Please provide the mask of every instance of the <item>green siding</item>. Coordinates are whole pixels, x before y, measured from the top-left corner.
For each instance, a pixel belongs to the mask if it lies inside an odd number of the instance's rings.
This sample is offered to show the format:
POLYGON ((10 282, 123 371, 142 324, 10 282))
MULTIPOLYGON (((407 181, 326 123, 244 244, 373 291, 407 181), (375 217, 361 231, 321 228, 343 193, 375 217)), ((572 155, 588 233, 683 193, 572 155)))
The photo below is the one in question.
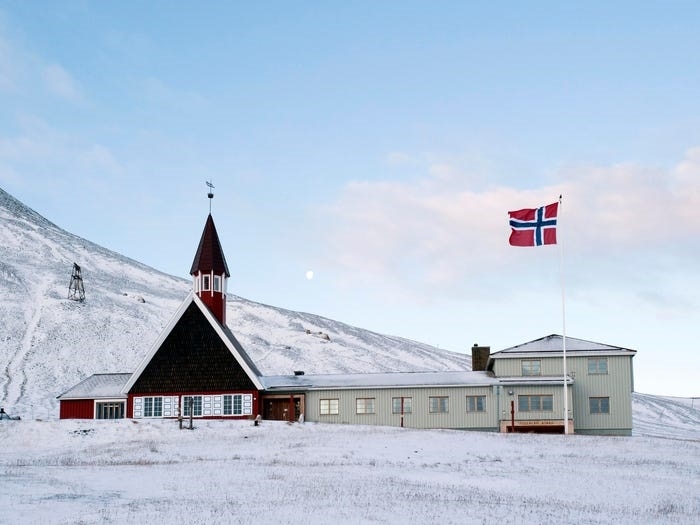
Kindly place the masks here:
POLYGON ((401 414, 392 414, 392 397, 412 397, 412 413, 404 415, 404 428, 443 428, 493 430, 498 428, 497 410, 498 396, 493 387, 489 386, 475 387, 411 388, 360 389, 354 390, 315 390, 307 392, 305 420, 332 423, 359 424, 393 426, 401 426, 401 414), (449 397, 449 409, 447 413, 429 413, 429 397, 449 397), (320 415, 319 408, 321 399, 339 399, 339 415, 320 415), (485 412, 467 412, 466 396, 486 396, 485 412), (375 398, 375 414, 356 414, 356 398, 375 398))

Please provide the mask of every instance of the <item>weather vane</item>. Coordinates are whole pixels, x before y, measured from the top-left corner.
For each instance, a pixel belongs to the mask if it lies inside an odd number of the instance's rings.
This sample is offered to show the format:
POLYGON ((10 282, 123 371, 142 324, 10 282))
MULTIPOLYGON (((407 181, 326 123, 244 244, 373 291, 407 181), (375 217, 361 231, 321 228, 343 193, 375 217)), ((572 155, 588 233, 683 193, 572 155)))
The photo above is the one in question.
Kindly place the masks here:
POLYGON ((206 181, 206 185, 208 186, 209 190, 208 195, 207 195, 210 200, 210 215, 211 213, 211 203, 214 196, 213 192, 211 191, 215 188, 214 187, 211 181, 206 181))

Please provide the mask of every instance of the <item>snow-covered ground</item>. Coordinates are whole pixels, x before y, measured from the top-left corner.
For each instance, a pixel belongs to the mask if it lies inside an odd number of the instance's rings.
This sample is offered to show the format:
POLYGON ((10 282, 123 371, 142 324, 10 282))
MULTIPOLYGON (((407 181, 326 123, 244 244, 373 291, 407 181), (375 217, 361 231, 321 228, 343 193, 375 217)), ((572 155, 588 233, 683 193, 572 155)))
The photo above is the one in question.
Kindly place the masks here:
POLYGON ((697 432, 680 432, 672 439, 646 436, 620 437, 544 435, 512 435, 457 431, 429 431, 382 427, 264 422, 258 428, 247 421, 198 421, 194 430, 179 430, 176 421, 95 421, 3 422, 0 426, 0 523, 17 524, 131 523, 136 524, 245 524, 484 523, 656 523, 697 524, 700 513, 700 440, 697 432))

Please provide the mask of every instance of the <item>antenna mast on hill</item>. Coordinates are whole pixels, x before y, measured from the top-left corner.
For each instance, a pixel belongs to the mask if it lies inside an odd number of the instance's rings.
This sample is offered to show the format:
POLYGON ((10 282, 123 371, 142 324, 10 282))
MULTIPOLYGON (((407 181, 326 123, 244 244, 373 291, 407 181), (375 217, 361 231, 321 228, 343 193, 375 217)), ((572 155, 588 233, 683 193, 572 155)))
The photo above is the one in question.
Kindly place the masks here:
POLYGON ((213 192, 211 191, 215 188, 214 187, 211 181, 206 181, 206 185, 209 187, 209 191, 207 195, 210 201, 210 213, 211 215, 211 210, 212 200, 214 196, 213 192))
POLYGON ((81 302, 85 301, 85 295, 82 276, 81 273, 81 268, 78 264, 74 262, 73 267, 70 285, 69 286, 68 299, 75 300, 81 302))

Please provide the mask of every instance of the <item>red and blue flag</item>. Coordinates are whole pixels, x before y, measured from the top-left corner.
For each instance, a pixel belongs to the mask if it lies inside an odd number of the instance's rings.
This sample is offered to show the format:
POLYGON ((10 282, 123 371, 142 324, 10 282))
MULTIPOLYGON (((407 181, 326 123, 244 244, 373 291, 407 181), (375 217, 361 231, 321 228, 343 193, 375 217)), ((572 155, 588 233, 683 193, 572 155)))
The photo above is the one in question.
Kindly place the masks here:
POLYGON ((552 204, 532 209, 528 208, 515 211, 509 211, 510 225, 512 231, 509 240, 510 245, 527 247, 534 246, 548 245, 557 243, 556 234, 557 226, 558 202, 552 204))

